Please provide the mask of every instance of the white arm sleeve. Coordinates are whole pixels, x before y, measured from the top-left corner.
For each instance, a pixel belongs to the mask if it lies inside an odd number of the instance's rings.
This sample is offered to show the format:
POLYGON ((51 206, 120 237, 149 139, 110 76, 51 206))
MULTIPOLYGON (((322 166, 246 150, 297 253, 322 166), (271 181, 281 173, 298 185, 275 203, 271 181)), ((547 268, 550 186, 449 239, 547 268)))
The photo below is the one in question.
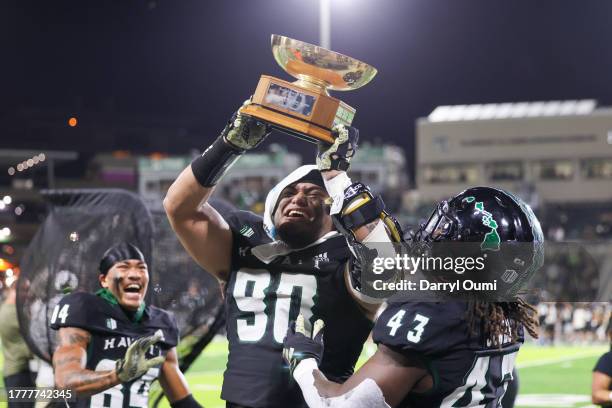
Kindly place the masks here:
POLYGON ((306 359, 299 363, 294 372, 294 377, 301 389, 306 402, 310 408, 390 408, 390 406, 386 403, 382 392, 374 380, 368 378, 363 381, 357 386, 348 392, 340 396, 332 398, 325 398, 320 396, 314 384, 314 380, 313 371, 318 369, 315 359, 306 359))

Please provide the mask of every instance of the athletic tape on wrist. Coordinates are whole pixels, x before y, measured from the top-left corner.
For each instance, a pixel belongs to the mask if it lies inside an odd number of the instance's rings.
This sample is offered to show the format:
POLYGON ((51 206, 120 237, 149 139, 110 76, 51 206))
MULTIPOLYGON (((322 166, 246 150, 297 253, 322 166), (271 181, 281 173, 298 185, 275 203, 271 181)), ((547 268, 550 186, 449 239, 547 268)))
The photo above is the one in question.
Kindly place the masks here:
POLYGON ((347 188, 351 186, 352 182, 351 180, 345 172, 343 172, 332 178, 333 179, 328 180, 323 177, 325 187, 332 200, 332 205, 330 211, 330 215, 338 214, 342 209, 344 201, 344 193, 347 188))
POLYGON ((199 184, 205 187, 213 187, 218 181, 245 151, 231 145, 220 136, 198 157, 192 161, 191 166, 194 175, 199 184))

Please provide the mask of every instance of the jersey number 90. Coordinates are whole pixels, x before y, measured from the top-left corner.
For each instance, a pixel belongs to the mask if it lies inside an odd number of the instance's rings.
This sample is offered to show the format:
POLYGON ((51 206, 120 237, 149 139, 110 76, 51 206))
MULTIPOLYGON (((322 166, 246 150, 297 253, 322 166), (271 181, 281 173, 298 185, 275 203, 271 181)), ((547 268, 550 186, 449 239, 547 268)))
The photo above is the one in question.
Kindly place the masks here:
POLYGON ((266 271, 256 271, 252 273, 238 270, 232 294, 240 311, 237 320, 237 333, 240 340, 244 342, 256 342, 264 338, 269 319, 273 319, 273 337, 276 342, 282 343, 291 320, 295 320, 298 314, 302 314, 307 323, 312 316, 312 309, 317 288, 316 278, 312 275, 284 273, 273 275, 266 271))

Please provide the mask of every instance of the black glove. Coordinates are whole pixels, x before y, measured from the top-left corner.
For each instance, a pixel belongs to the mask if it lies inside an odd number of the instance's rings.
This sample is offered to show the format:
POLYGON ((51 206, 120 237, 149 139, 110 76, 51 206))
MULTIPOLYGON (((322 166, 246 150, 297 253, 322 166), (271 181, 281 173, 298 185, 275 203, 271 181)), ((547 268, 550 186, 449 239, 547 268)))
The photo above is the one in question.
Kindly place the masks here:
POLYGON ((335 170, 346 171, 350 168, 350 159, 354 156, 358 144, 359 134, 358 129, 341 125, 335 125, 331 132, 336 136, 333 144, 320 143, 316 160, 317 167, 321 171, 335 170))
POLYGON ((322 320, 318 320, 313 324, 312 337, 306 335, 303 316, 300 313, 295 322, 291 323, 283 342, 283 358, 288 364, 292 373, 299 363, 303 360, 310 358, 314 358, 318 365, 322 360, 324 348, 323 337, 323 330, 324 324, 322 320))

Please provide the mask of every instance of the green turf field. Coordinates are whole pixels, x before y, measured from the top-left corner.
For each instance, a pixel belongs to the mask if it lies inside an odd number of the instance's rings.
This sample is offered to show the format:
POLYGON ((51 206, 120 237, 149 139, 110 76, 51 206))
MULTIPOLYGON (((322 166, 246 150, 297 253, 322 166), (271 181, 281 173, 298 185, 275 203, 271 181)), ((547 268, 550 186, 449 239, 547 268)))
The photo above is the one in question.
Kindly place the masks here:
MULTIPOLYGON (((540 347, 532 345, 525 345, 519 353, 517 362, 519 369, 521 385, 519 400, 516 407, 545 407, 550 408, 557 407, 578 408, 590 407, 590 387, 591 371, 598 357, 608 350, 607 346, 540 347)), ((227 343, 223 341, 215 341, 205 350, 200 358, 196 361, 187 374, 188 381, 197 399, 208 408, 221 408, 225 406, 219 396, 222 379, 222 373, 226 361, 227 343)))
MULTIPOLYGON (((519 353, 517 362, 520 374, 520 393, 517 407, 576 408, 593 407, 590 403, 590 387, 591 371, 598 357, 608 350, 608 346, 572 346, 540 347, 526 344, 519 353)), ((186 376, 195 397, 207 408, 221 408, 226 407, 219 396, 222 380, 222 374, 226 363, 227 353, 227 341, 217 340, 209 345, 190 369, 186 376)), ((168 403, 163 403, 162 407, 168 407, 168 403)), ((0 407, 7 405, 0 402, 0 407)))

